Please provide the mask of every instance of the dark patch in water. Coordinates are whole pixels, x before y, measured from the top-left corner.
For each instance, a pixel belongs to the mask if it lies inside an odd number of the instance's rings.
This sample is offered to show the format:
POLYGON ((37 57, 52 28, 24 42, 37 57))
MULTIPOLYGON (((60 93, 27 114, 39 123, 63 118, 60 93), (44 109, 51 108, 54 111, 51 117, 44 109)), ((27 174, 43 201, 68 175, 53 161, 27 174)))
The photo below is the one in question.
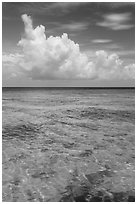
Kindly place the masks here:
POLYGON ((103 182, 104 178, 104 176, 109 177, 111 177, 113 174, 113 172, 109 170, 106 169, 106 170, 95 172, 97 173, 93 173, 85 175, 88 180, 92 185, 97 184, 101 184, 99 183, 103 182))
POLYGON ((88 107, 90 108, 85 108, 82 112, 81 110, 80 117, 82 117, 96 120, 100 119, 101 120, 106 119, 110 119, 116 121, 121 120, 121 119, 125 121, 127 120, 133 122, 135 121, 135 113, 134 111, 130 112, 132 111, 117 110, 101 109, 96 108, 92 107, 88 107))
POLYGON ((131 195, 129 195, 128 200, 128 202, 135 202, 135 196, 131 195))
POLYGON ((18 178, 14 178, 14 180, 10 182, 12 185, 18 186, 21 182, 21 180, 17 177, 18 178))
POLYGON ((32 124, 22 124, 24 125, 20 124, 22 125, 12 126, 9 125, 5 127, 4 128, 2 131, 2 138, 5 140, 13 139, 17 139, 25 141, 26 140, 31 140, 35 138, 36 137, 39 130, 39 129, 36 125, 32 124))
POLYGON ((70 149, 74 147, 75 145, 76 147, 75 143, 71 143, 67 142, 69 143, 63 143, 63 146, 68 149, 70 149))
POLYGON ((48 178, 49 177, 46 172, 40 172, 38 171, 32 175, 31 176, 31 177, 36 178, 41 178, 39 179, 48 178))
POLYGON ((53 144, 55 141, 52 139, 47 139, 49 140, 45 140, 44 143, 47 144, 53 144))
POLYGON ((74 197, 75 202, 86 202, 86 196, 85 195, 81 195, 83 196, 74 197))
POLYGON ((125 200, 125 195, 127 198, 127 194, 126 196, 124 192, 116 192, 118 193, 113 193, 115 203, 116 202, 126 201, 125 200))
POLYGON ((81 192, 79 194, 75 193, 72 188, 72 190, 69 194, 63 195, 63 196, 60 201, 61 202, 135 202, 135 193, 130 191, 120 192, 107 192, 104 188, 99 190, 95 187, 93 189, 91 186, 91 189, 87 187, 88 192, 80 191, 79 190, 80 186, 77 186, 77 192, 81 192))
POLYGON ((25 159, 29 156, 29 155, 22 153, 20 154, 15 154, 14 156, 10 157, 9 161, 11 161, 15 163, 18 161, 25 159))
POLYGON ((93 151, 91 150, 86 150, 78 155, 81 157, 85 157, 89 156, 93 154, 93 151))
POLYGON ((49 150, 48 148, 43 148, 42 147, 41 152, 45 152, 49 150))

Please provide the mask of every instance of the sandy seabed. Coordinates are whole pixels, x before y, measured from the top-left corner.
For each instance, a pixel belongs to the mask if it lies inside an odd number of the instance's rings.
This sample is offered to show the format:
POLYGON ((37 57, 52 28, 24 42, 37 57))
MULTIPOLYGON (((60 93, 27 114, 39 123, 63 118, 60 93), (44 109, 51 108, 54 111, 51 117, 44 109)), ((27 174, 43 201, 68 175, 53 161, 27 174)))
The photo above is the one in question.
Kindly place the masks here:
POLYGON ((3 201, 8 202, 62 202, 83 201, 88 202, 127 201, 131 202, 135 200, 135 108, 135 96, 134 89, 39 89, 28 89, 8 88, 3 90, 2 125, 2 169, 2 187, 3 201))

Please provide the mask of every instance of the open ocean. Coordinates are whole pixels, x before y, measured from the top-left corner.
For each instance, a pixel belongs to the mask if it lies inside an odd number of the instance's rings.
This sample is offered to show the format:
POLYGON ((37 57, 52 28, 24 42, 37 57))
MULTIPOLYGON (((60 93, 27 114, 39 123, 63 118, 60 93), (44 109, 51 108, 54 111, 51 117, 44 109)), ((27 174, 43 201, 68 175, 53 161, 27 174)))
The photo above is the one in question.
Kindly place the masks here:
POLYGON ((135 89, 127 89, 72 88, 3 88, 2 99, 2 169, 2 185, 3 201, 18 202, 28 202, 81 201, 96 201, 100 202, 104 201, 134 201, 135 197, 134 193, 135 189, 135 89))

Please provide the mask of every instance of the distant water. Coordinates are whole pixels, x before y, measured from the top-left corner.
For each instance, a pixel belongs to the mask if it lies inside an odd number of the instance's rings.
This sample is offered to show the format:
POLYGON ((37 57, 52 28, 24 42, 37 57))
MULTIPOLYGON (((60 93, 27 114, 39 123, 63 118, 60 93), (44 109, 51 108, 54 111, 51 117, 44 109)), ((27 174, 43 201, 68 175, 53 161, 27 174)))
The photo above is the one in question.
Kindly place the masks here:
POLYGON ((85 190, 80 190, 77 186, 81 187, 81 183, 85 182, 87 196, 90 188, 84 179, 87 174, 88 180, 93 173, 97 179, 92 185, 95 185, 94 189, 105 187, 106 191, 116 193, 116 189, 125 193, 125 195, 134 190, 134 160, 135 156, 134 151, 135 143, 135 89, 129 88, 119 88, 115 89, 109 88, 2 88, 2 133, 3 141, 2 145, 3 157, 3 201, 11 202, 44 201, 76 201, 79 194, 85 195, 85 190), (111 174, 106 174, 106 165, 110 170, 111 174), (101 169, 103 169, 102 174, 97 174, 101 169), (102 175, 101 180, 97 175, 102 175), (73 190, 73 196, 71 193, 73 190))

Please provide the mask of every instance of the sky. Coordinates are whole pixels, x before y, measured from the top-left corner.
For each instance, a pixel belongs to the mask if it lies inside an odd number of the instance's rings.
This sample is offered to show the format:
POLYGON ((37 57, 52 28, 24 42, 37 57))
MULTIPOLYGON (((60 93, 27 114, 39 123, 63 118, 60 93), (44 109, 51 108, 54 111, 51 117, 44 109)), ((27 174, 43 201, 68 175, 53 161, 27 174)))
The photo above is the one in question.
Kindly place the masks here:
POLYGON ((86 86, 91 87, 101 87, 134 86, 135 82, 135 4, 127 2, 113 2, 109 3, 105 2, 100 3, 98 2, 43 2, 39 3, 27 2, 2 2, 2 58, 2 83, 4 87, 21 87, 39 87, 78 86, 82 87, 86 86))

